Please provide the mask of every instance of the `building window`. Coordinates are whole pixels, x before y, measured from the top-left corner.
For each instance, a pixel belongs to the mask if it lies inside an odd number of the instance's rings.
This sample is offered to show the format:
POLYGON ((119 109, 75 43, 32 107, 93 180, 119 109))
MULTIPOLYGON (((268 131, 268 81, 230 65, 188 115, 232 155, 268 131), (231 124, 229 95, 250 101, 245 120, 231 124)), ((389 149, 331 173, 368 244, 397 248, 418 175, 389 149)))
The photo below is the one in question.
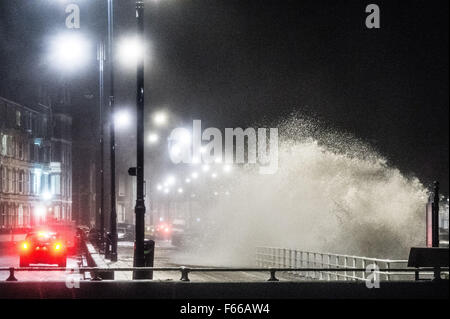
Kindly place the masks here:
POLYGON ((19 192, 21 195, 24 191, 24 172, 22 171, 19 172, 18 187, 19 192))
POLYGON ((0 227, 5 229, 7 221, 6 214, 6 205, 0 204, 0 227))
POLYGON ((0 193, 3 192, 4 188, 4 180, 3 169, 4 169, 1 165, 0 167, 0 193))
POLYGON ((23 216, 24 218, 23 210, 23 206, 21 205, 20 204, 18 208, 17 221, 17 226, 21 227, 22 225, 23 227, 23 221, 24 223, 23 216))
POLYGON ((21 113, 18 109, 16 112, 16 126, 19 127, 21 126, 21 113))
POLYGON ((12 136, 7 136, 7 140, 6 144, 7 150, 7 156, 8 156, 12 157, 14 154, 14 137, 12 136))
POLYGON ((20 141, 19 141, 17 146, 18 148, 18 159, 22 160, 23 158, 23 143, 20 141))
POLYGON ((13 171, 10 169, 8 169, 7 174, 7 182, 8 186, 7 187, 7 191, 8 193, 12 193, 13 191, 13 171))
POLYGON ((1 141, 2 146, 1 149, 1 155, 6 156, 8 153, 8 135, 3 135, 1 141))
POLYGON ((51 192, 52 194, 61 195, 61 176, 58 174, 54 174, 52 175, 51 176, 51 192))
POLYGON ((125 178, 122 177, 124 176, 119 176, 119 196, 123 196, 127 195, 125 193, 126 186, 125 188, 125 178))
POLYGON ((117 218, 119 223, 124 223, 125 221, 125 206, 123 204, 119 204, 118 207, 118 211, 117 218))

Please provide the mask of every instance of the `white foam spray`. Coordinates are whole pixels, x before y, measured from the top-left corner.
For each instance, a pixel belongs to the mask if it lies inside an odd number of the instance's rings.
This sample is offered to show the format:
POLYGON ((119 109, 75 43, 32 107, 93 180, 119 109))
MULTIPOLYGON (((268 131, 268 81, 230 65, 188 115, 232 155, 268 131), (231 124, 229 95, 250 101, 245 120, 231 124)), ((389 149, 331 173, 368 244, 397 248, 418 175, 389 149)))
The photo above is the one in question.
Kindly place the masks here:
POLYGON ((176 256, 176 260, 191 264, 223 266, 254 266, 255 246, 295 248, 307 251, 330 252, 380 258, 407 258, 410 246, 423 245, 425 236, 424 209, 427 197, 427 191, 417 178, 404 176, 398 169, 388 166, 387 161, 367 145, 352 137, 327 130, 312 122, 294 117, 280 126, 279 169, 275 175, 259 175, 256 169, 242 168, 230 179, 223 182, 222 189, 230 189, 230 195, 221 197, 206 213, 209 219, 214 221, 214 225, 204 229, 205 235, 201 245, 194 242, 176 256))

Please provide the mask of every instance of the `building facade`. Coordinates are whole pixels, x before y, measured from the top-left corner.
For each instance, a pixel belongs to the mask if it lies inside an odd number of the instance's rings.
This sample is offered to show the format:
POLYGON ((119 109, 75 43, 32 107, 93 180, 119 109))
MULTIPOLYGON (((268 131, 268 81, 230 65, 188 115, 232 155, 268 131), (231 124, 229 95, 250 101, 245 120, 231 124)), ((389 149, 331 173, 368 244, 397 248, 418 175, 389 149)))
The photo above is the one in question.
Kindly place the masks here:
POLYGON ((0 97, 0 229, 27 228, 49 222, 68 222, 72 220, 72 145, 71 132, 72 120, 70 116, 56 112, 49 106, 41 104, 34 106, 25 106, 0 97))

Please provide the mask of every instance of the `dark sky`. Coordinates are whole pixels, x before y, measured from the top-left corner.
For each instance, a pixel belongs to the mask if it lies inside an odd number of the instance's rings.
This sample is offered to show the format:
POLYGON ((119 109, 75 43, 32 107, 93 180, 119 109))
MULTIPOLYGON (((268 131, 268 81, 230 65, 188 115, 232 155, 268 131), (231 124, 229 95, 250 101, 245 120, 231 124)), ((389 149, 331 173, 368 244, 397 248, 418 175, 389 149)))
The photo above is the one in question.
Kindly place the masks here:
MULTIPOLYGON (((391 0, 387 1, 331 0, 264 1, 213 1, 161 0, 158 5, 148 1, 146 8, 146 36, 151 44, 152 62, 146 73, 146 104, 148 109, 166 104, 182 118, 201 118, 206 123, 220 128, 252 125, 262 119, 271 119, 275 123, 293 111, 320 119, 325 125, 351 133, 375 146, 390 162, 406 173, 417 175, 426 186, 435 178, 439 179, 448 195, 448 107, 448 1, 391 0), (381 30, 365 29, 365 5, 375 3, 381 7, 381 30)), ((57 31, 64 29, 64 1, 36 0, 2 0, 0 6, 0 95, 32 104, 37 85, 45 81, 53 81, 66 75, 56 74, 42 59, 46 39, 57 31)), ((82 32, 98 38, 100 31, 105 29, 105 1, 79 0, 82 10, 82 32)), ((116 38, 135 31, 134 1, 119 0, 116 9, 116 38)), ((96 93, 95 51, 90 66, 70 77, 75 94, 96 93)), ((133 105, 134 74, 117 69, 117 104, 133 105)), ((95 113, 94 101, 83 101, 83 107, 73 110, 75 115, 95 113)))

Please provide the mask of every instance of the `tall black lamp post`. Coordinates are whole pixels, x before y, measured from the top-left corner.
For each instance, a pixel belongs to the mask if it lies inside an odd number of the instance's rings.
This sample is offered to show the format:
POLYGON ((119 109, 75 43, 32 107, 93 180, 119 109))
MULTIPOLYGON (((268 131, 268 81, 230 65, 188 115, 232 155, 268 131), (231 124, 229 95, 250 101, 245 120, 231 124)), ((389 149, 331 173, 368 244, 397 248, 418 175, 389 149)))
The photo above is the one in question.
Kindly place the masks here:
MULTIPOLYGON (((135 217, 135 236, 136 234, 134 257, 134 267, 141 267, 145 266, 144 253, 145 221, 145 210, 146 212, 144 193, 144 57, 143 52, 138 55, 137 68, 137 89, 136 93, 137 117, 137 152, 136 171, 135 169, 137 185, 136 192, 135 217)), ((136 1, 137 36, 139 44, 144 42, 144 5, 143 1, 136 1)), ((143 272, 135 271, 133 274, 133 279, 143 279, 144 275, 143 272)))
POLYGON ((116 202, 115 168, 115 140, 114 105, 114 73, 113 32, 114 15, 113 0, 108 0, 108 46, 109 64, 110 84, 109 104, 110 112, 110 166, 111 174, 110 189, 111 203, 110 226, 110 232, 111 250, 110 255, 111 261, 117 261, 117 225, 116 202))

